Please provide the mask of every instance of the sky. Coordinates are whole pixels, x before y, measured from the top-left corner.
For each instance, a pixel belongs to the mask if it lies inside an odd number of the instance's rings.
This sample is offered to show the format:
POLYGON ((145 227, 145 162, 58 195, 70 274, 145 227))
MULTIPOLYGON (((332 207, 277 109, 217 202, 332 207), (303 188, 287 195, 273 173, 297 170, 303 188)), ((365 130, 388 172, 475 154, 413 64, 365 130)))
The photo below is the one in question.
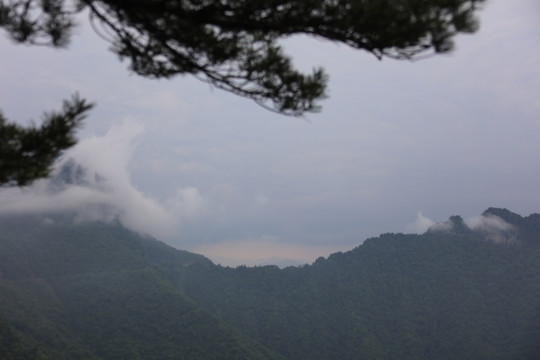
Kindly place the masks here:
POLYGON ((13 44, 0 33, 0 108, 8 119, 23 124, 39 123, 42 112, 58 109, 63 100, 75 92, 97 104, 78 133, 79 144, 65 155, 61 162, 73 160, 87 168, 90 181, 85 185, 52 191, 46 180, 37 182, 31 187, 0 189, 0 213, 18 212, 73 211, 82 219, 117 218, 133 230, 151 235, 175 247, 203 254, 224 265, 308 263, 334 252, 348 250, 381 233, 396 232, 422 233, 429 226, 456 214, 472 220, 489 207, 503 207, 522 215, 540 212, 540 27, 540 3, 536 0, 490 0, 479 13, 480 29, 476 34, 457 36, 455 52, 419 61, 376 60, 372 55, 328 42, 298 36, 283 43, 298 68, 306 70, 323 65, 330 77, 329 98, 322 102, 322 112, 301 118, 286 117, 265 110, 251 101, 220 91, 189 77, 177 77, 170 80, 150 80, 136 76, 108 50, 108 45, 82 20, 68 49, 61 50, 13 44), (99 211, 101 204, 115 209, 105 214, 99 211))

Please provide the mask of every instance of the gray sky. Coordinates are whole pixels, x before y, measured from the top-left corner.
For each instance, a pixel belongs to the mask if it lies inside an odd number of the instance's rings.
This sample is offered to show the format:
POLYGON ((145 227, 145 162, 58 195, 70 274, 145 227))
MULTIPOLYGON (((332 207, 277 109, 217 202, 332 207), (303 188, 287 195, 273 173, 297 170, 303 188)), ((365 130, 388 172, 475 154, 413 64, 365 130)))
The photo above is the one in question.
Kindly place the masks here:
POLYGON ((330 43, 304 38, 289 39, 285 44, 297 67, 308 70, 321 64, 330 75, 329 98, 322 103, 323 111, 303 119, 288 118, 266 111, 250 101, 219 91, 186 76, 164 81, 145 80, 130 73, 86 23, 79 27, 68 51, 13 45, 5 36, 0 36, 0 107, 8 118, 28 125, 30 118, 38 122, 42 111, 58 109, 62 101, 75 91, 98 104, 79 132, 80 145, 67 155, 108 179, 105 187, 74 188, 52 195, 41 182, 31 188, 0 190, 0 212, 87 209, 100 204, 113 204, 121 220, 136 231, 147 232, 176 247, 202 253, 223 264, 250 263, 255 260, 286 258, 306 262, 335 251, 351 249, 367 238, 386 232, 423 231, 422 226, 458 214, 467 218, 478 215, 489 206, 504 207, 524 215, 540 211, 540 16, 540 3, 536 0, 491 0, 480 14, 481 27, 477 34, 457 37, 454 53, 416 62, 378 61, 370 55, 330 43))

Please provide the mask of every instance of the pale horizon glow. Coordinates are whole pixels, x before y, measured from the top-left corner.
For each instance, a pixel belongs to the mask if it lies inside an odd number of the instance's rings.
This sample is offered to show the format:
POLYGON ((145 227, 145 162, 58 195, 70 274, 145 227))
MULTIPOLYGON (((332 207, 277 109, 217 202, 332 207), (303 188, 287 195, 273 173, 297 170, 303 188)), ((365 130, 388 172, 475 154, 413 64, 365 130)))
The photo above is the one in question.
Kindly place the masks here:
POLYGON ((336 252, 350 250, 349 245, 315 246, 306 245, 291 243, 281 243, 271 237, 263 235, 260 239, 254 239, 238 240, 209 245, 202 246, 192 249, 193 252, 201 254, 211 259, 214 263, 232 266, 245 265, 247 266, 275 264, 282 265, 294 265, 311 264, 318 258, 322 256, 324 257, 336 252))

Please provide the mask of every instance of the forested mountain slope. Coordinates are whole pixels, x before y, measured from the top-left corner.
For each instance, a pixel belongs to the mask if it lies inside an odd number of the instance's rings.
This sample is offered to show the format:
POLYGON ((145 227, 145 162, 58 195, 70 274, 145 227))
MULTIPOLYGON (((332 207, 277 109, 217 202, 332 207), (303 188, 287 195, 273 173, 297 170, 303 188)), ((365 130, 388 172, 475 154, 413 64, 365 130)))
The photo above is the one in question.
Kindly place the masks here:
POLYGON ((90 223, 72 224, 68 216, 13 216, 0 218, 0 359, 392 359, 540 359, 540 218, 538 214, 522 217, 507 210, 489 208, 473 227, 457 215, 435 226, 423 235, 386 234, 368 240, 353 250, 319 259, 311 265, 281 269, 274 266, 228 268, 215 265, 202 256, 171 248, 164 244, 128 231, 119 224, 90 223))
POLYGON ((531 359, 540 352, 540 265, 537 251, 489 243, 474 238, 440 234, 412 235, 387 234, 369 241, 349 252, 335 254, 310 266, 280 270, 274 267, 225 269, 190 267, 186 292, 190 297, 226 321, 291 359, 304 358, 317 359, 531 359))
POLYGON ((176 250, 152 239, 142 237, 116 224, 88 223, 73 225, 62 218, 18 217, 6 217, 0 223, 2 230, 0 237, 0 318, 1 341, 18 343, 1 359, 13 359, 16 355, 34 359, 157 359, 279 359, 252 341, 234 331, 199 307, 168 280, 163 271, 170 267, 179 275, 181 270, 195 263, 212 265, 210 261, 199 255, 176 250))

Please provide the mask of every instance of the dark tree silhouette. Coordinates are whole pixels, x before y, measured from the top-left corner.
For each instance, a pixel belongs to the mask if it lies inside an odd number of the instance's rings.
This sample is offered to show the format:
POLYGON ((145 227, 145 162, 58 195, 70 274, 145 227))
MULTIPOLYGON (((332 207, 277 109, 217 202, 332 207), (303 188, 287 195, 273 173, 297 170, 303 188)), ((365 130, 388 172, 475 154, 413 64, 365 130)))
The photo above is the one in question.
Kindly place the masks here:
POLYGON ((43 123, 39 128, 35 127, 26 128, 7 122, 2 113, 0 113, 0 184, 9 185, 27 185, 36 179, 48 176, 53 162, 60 155, 62 151, 76 144, 74 133, 93 105, 74 95, 70 101, 64 101, 62 112, 45 113, 43 123))
POLYGON ((139 75, 151 78, 167 78, 183 74, 190 74, 221 89, 252 99, 265 108, 287 115, 298 116, 319 110, 318 101, 326 97, 327 77, 322 68, 315 68, 311 74, 298 73, 277 41, 292 35, 301 34, 343 43, 353 48, 367 51, 379 58, 413 59, 437 53, 445 53, 453 48, 453 38, 456 34, 474 32, 477 28, 475 12, 484 0, 215 0, 16 0, 0 0, 0 24, 15 42, 61 47, 68 45, 77 14, 86 11, 96 32, 111 43, 111 50, 123 60, 128 60, 130 69, 139 75))

